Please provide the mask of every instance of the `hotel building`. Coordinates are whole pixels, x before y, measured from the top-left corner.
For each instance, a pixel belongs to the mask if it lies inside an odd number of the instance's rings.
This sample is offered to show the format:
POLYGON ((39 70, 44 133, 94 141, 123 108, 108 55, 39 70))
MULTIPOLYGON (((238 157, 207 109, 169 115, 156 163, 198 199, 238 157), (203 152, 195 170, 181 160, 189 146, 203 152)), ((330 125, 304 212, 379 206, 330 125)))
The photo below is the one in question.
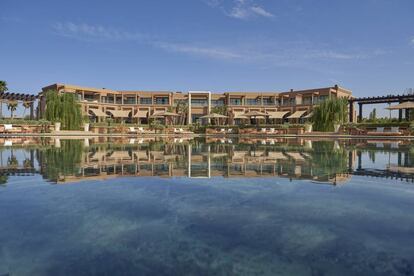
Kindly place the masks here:
POLYGON ((46 101, 44 93, 49 90, 53 90, 59 93, 74 93, 80 102, 83 114, 90 116, 92 121, 103 121, 109 117, 116 119, 143 124, 148 123, 148 118, 158 112, 171 111, 176 112, 175 107, 181 103, 185 103, 187 107, 186 125, 197 121, 201 117, 210 113, 212 109, 218 106, 227 106, 227 110, 231 124, 238 124, 246 119, 244 113, 252 111, 258 111, 267 113, 269 119, 290 120, 297 121, 310 116, 313 106, 331 97, 341 97, 352 98, 352 92, 339 86, 301 90, 292 90, 285 92, 226 92, 192 91, 186 93, 169 91, 121 91, 102 88, 92 88, 63 84, 53 84, 43 88, 39 96, 38 116, 44 114, 46 107, 46 101))

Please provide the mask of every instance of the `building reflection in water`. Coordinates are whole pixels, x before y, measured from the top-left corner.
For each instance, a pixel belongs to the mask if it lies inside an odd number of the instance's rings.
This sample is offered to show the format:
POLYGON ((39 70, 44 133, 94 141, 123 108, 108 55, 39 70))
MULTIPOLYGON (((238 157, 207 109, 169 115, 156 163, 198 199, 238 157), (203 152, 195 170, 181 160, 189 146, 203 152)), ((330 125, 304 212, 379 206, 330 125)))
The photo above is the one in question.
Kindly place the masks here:
POLYGON ((0 183, 7 183, 10 175, 21 176, 37 174, 54 183, 69 183, 87 180, 103 180, 118 177, 188 177, 192 178, 231 177, 280 177, 298 180, 307 180, 314 183, 331 184, 335 185, 345 183, 354 175, 360 175, 373 177, 395 178, 413 182, 414 172, 414 147, 410 141, 354 140, 340 140, 336 141, 289 138, 272 139, 216 138, 179 139, 143 138, 135 139, 99 137, 91 139, 71 140, 44 138, 1 138, 0 183))

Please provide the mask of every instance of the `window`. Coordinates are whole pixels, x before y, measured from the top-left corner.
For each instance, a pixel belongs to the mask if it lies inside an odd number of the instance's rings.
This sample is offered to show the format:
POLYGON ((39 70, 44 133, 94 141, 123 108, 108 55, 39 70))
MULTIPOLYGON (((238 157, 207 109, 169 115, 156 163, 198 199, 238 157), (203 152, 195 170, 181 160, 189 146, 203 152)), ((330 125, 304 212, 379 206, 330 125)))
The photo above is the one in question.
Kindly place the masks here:
POLYGON ((325 101, 328 97, 327 95, 323 95, 318 97, 317 98, 317 102, 320 103, 325 101))
POLYGON ((263 105, 274 105, 274 101, 272 97, 271 99, 270 97, 268 98, 263 98, 263 105))
POLYGON ((259 105, 260 103, 259 99, 246 99, 246 104, 249 105, 259 105))
POLYGON ((136 104, 136 98, 134 97, 128 97, 124 98, 124 104, 136 104))
POLYGON ((303 97, 303 104, 306 105, 311 105, 312 103, 312 97, 303 97))
POLYGON ((140 98, 140 104, 149 105, 153 104, 152 103, 152 98, 140 98))
POLYGON ((212 106, 224 106, 224 99, 221 99, 217 100, 212 100, 211 102, 212 106))
POLYGON ((168 105, 169 103, 169 98, 167 97, 157 97, 155 100, 155 104, 160 105, 168 105))
POLYGON ((107 103, 114 103, 114 97, 112 96, 108 96, 105 101, 107 103))
POLYGON ((191 99, 191 105, 194 106, 207 106, 208 104, 207 99, 191 99))
POLYGON ((116 99, 116 104, 122 104, 122 96, 117 96, 116 99))
POLYGON ((242 100, 239 98, 231 98, 230 101, 230 105, 242 105, 242 100))

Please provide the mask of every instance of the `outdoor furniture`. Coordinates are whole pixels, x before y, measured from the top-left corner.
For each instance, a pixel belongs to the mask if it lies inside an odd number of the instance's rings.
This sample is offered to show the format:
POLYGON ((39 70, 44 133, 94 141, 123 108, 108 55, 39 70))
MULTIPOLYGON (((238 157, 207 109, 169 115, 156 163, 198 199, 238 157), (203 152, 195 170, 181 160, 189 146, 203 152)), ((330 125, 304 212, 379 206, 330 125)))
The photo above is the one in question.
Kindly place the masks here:
POLYGON ((138 127, 137 132, 137 133, 144 134, 155 134, 155 130, 146 130, 142 127, 138 127))
POLYGON ((135 134, 139 132, 133 127, 129 127, 129 129, 128 133, 130 134, 134 134, 135 132, 135 134))
POLYGON ((3 131, 1 132, 6 133, 20 133, 22 132, 21 127, 15 127, 11 124, 4 124, 3 131))
POLYGON ((398 136, 402 135, 402 132, 399 131, 399 127, 392 127, 391 126, 390 131, 385 131, 385 128, 383 127, 378 127, 377 126, 376 131, 371 131, 367 132, 367 135, 380 136, 398 136))
POLYGON ((184 128, 180 128, 178 129, 174 128, 174 134, 180 134, 184 135, 189 134, 195 134, 191 131, 189 131, 182 129, 184 128))
POLYGON ((4 146, 12 146, 13 145, 13 141, 11 140, 5 140, 4 142, 4 146))
POLYGON ((366 135, 367 133, 368 132, 364 129, 362 129, 355 127, 353 127, 349 129, 349 134, 352 135, 366 135))

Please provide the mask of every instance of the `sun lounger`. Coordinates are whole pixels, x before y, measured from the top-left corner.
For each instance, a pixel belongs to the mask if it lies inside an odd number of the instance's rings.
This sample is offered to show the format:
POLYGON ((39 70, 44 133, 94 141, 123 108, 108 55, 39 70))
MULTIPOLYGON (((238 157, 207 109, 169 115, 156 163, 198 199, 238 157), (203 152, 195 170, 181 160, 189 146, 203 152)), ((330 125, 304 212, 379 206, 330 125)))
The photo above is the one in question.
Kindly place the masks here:
POLYGON ((128 133, 132 134, 133 133, 138 133, 138 131, 133 127, 129 127, 129 129, 128 133))
POLYGON ((377 126, 376 131, 373 131, 367 132, 367 135, 378 136, 397 136, 402 135, 402 132, 399 131, 399 127, 391 127, 390 131, 385 131, 385 128, 383 127, 378 127, 377 126))
POLYGON ((5 140, 4 142, 4 146, 12 146, 13 144, 12 140, 5 140))
POLYGON ((184 128, 180 128, 178 129, 174 129, 174 133, 177 134, 185 135, 188 134, 194 134, 194 132, 186 130, 182 129, 184 128))
POLYGON ((21 133, 21 128, 19 127, 15 127, 11 124, 4 124, 3 131, 3 133, 21 133))

